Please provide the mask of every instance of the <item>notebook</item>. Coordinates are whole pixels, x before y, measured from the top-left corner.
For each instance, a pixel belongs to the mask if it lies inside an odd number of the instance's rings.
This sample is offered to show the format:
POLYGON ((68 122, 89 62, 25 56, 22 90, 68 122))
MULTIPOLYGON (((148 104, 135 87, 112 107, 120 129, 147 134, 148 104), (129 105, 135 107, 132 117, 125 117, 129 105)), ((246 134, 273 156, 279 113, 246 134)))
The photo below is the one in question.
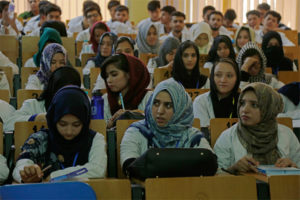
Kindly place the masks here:
POLYGON ((279 168, 274 166, 275 165, 261 165, 257 167, 257 168, 259 172, 264 174, 268 176, 277 175, 300 175, 300 169, 292 167, 279 168))

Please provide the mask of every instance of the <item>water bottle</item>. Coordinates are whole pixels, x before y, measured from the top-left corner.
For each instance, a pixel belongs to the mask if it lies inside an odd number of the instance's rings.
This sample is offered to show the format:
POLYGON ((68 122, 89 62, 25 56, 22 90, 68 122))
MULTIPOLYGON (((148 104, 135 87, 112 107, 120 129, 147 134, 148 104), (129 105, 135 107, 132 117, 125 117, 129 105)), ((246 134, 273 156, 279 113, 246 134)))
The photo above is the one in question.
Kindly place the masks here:
POLYGON ((104 119, 104 99, 102 97, 102 92, 101 94, 100 90, 97 90, 93 95, 91 103, 91 107, 92 113, 91 118, 94 119, 104 119))
POLYGON ((12 19, 14 18, 14 13, 15 9, 14 0, 12 0, 9 4, 8 10, 9 14, 9 18, 12 19))
POLYGON ((88 44, 89 46, 88 40, 84 40, 83 44, 82 45, 83 53, 88 53, 88 44))

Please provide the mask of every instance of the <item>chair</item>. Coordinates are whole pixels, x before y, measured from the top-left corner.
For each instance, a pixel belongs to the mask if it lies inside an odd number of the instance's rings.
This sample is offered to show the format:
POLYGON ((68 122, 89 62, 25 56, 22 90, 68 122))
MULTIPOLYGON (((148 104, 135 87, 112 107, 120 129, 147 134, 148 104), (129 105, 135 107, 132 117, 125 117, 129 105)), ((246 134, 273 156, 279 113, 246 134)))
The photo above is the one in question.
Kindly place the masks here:
POLYGON ((288 47, 290 46, 285 46, 283 47, 284 53, 284 55, 293 61, 294 60, 298 59, 298 47, 296 46, 288 47))
POLYGON ((37 99, 43 91, 44 90, 33 90, 19 89, 17 92, 17 107, 19 110, 22 106, 24 101, 28 99, 37 99))
POLYGON ((96 56, 96 54, 88 53, 83 53, 81 57, 81 67, 84 68, 87 63, 88 59, 89 59, 96 56))
POLYGON ((298 34, 297 30, 282 30, 280 29, 276 31, 278 31, 284 33, 287 38, 297 46, 298 42, 298 34))
POLYGON ((270 67, 266 67, 265 69, 265 73, 273 74, 272 73, 272 68, 270 67))
POLYGON ((0 121, 0 154, 3 155, 3 125, 0 121))
POLYGON ((73 67, 79 72, 81 81, 82 85, 84 83, 83 74, 83 68, 79 67, 73 67))
POLYGON ((296 81, 299 82, 300 80, 300 71, 278 71, 278 80, 286 84, 296 81))
POLYGON ((199 67, 202 68, 203 68, 203 67, 205 63, 206 61, 207 63, 208 55, 202 54, 204 55, 200 55, 199 62, 199 67))
POLYGON ((90 130, 91 129, 101 134, 105 137, 105 141, 107 136, 106 133, 106 122, 105 120, 101 120, 97 119, 98 120, 91 120, 90 126, 90 130))
POLYGON ((10 98, 9 91, 7 90, 1 89, 0 92, 0 99, 7 102, 8 103, 10 103, 10 98))
POLYGON ((16 36, 1 35, 0 38, 0 51, 5 55, 15 64, 17 64, 17 59, 19 56, 19 42, 16 37, 16 36))
POLYGON ((36 74, 39 69, 38 67, 22 67, 21 70, 21 87, 23 90, 26 86, 26 84, 28 81, 29 76, 33 74, 36 74))
POLYGON ((194 100, 197 96, 205 93, 211 90, 209 89, 185 89, 185 91, 189 94, 192 99, 193 102, 194 100))
POLYGON ((137 36, 137 34, 129 34, 123 33, 119 33, 118 36, 118 38, 122 36, 130 37, 131 39, 135 41, 137 36))
POLYGON ((233 176, 227 175, 229 176, 198 177, 178 178, 156 178, 146 179, 145 184, 145 196, 147 200, 162 199, 257 199, 257 195, 256 182, 255 178, 250 176, 233 176))
POLYGON ((25 184, 7 185, 0 187, 0 198, 3 199, 25 199, 23 198, 30 199, 67 199, 71 200, 72 199, 96 199, 96 195, 92 188, 88 184, 81 182, 60 182, 56 183, 45 183, 25 184))
POLYGON ((101 69, 98 67, 93 67, 95 68, 91 68, 90 71, 90 88, 92 91, 94 87, 97 80, 98 76, 101 72, 101 69))
POLYGON ((146 65, 147 65, 150 58, 153 58, 159 56, 157 54, 145 53, 140 53, 139 55, 139 59, 146 65))
POLYGON ((0 72, 1 70, 4 71, 5 74, 8 81, 11 95, 13 95, 13 75, 14 77, 13 73, 13 69, 10 67, 0 67, 0 72))
POLYGON ((65 48, 67 52, 68 58, 70 62, 73 65, 71 66, 76 66, 75 63, 76 63, 75 60, 75 39, 71 37, 61 37, 63 45, 65 48))
POLYGON ((153 77, 154 81, 153 82, 153 86, 156 87, 156 85, 162 81, 163 81, 171 77, 172 76, 171 74, 172 72, 172 68, 168 67, 168 68, 163 67, 165 68, 155 68, 154 70, 153 77))
POLYGON ((209 68, 206 68, 200 67, 199 70, 201 74, 207 76, 209 79, 210 75, 210 71, 209 68))
MULTIPOLYGON (((83 43, 83 41, 76 41, 76 42, 75 46, 76 44, 76 57, 78 57, 79 56, 82 49, 83 43)), ((76 35, 75 40, 76 40, 76 36, 77 37, 76 35)), ((73 37, 74 39, 74 34, 73 37)))
POLYGON ((116 199, 132 200, 131 193, 131 185, 129 180, 123 179, 89 179, 91 180, 85 182, 88 184, 92 187, 96 194, 97 199, 105 200, 116 199))
POLYGON ((295 199, 300 199, 300 192, 299 187, 300 179, 300 175, 288 175, 286 176, 271 176, 268 181, 270 190, 270 199, 272 200, 276 200, 295 199))

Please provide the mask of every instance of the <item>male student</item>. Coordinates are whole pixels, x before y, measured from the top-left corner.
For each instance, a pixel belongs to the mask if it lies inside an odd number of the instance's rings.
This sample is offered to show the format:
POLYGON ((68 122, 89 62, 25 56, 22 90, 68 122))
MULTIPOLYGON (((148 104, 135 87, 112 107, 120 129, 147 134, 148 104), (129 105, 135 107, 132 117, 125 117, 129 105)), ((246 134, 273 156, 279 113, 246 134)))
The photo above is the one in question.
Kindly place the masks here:
POLYGON ((9 5, 9 1, 0 1, 0 35, 12 35, 16 36, 19 35, 20 31, 23 28, 20 22, 19 22, 18 21, 14 15, 14 19, 10 19, 8 9, 9 5), (19 26, 18 27, 18 22, 19 24, 19 26))
POLYGON ((39 13, 39 4, 40 0, 27 0, 27 1, 30 6, 30 11, 26 11, 20 14, 18 17, 23 19, 24 21, 25 19, 25 22, 32 17, 37 16, 39 13))
POLYGON ((232 33, 225 28, 220 28, 222 27, 223 19, 223 14, 219 11, 214 11, 210 13, 208 17, 208 23, 210 26, 212 31, 212 35, 214 38, 218 36, 219 35, 226 35, 230 37, 231 38, 230 34, 231 35, 232 33))
POLYGON ((250 27, 256 32, 260 31, 263 27, 261 24, 261 20, 259 11, 255 10, 251 10, 246 13, 247 21, 248 23, 246 24, 250 27))
POLYGON ((139 25, 138 23, 137 28, 141 27, 144 23, 154 23, 159 26, 161 25, 160 20, 160 1, 154 0, 153 0, 149 2, 147 6, 148 12, 150 17, 143 20, 139 22, 139 25))
POLYGON ((120 4, 121 3, 117 0, 113 0, 109 1, 109 2, 107 7, 110 13, 111 18, 110 20, 106 22, 106 24, 109 28, 110 26, 111 28, 112 22, 116 21, 115 14, 116 9, 120 4))
POLYGON ((162 26, 161 24, 159 32, 160 36, 162 34, 166 34, 170 33, 172 29, 171 24, 172 17, 172 13, 176 11, 175 7, 168 5, 166 6, 164 6, 161 10, 161 19, 160 19, 162 26))
POLYGON ((112 22, 109 27, 111 31, 112 32, 116 34, 116 35, 120 33, 131 34, 136 34, 137 32, 138 31, 134 30, 129 19, 129 8, 123 5, 119 5, 115 10, 115 21, 112 22))

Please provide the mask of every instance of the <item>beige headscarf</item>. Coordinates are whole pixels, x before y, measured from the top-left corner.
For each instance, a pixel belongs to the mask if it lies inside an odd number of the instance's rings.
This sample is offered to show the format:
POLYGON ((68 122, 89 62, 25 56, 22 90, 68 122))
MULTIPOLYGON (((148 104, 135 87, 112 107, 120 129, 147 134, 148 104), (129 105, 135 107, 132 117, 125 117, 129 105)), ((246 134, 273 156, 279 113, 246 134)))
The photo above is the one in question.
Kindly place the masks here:
MULTIPOLYGON (((257 125, 253 126, 246 126, 242 124, 241 120, 239 120, 238 125, 237 133, 240 141, 245 148, 246 148, 247 152, 252 154, 253 158, 261 164, 274 164, 280 156, 280 154, 277 148, 278 138, 278 125, 276 119, 277 114, 281 112, 283 108, 283 102, 278 92, 266 84, 257 82, 250 84, 243 89, 240 95, 238 103, 238 111, 240 110, 241 105, 240 102, 244 95, 246 91, 253 91, 256 95, 258 100, 258 104, 260 111, 261 117, 261 121, 257 125)), ((238 115, 240 119, 239 112, 238 115)))
POLYGON ((237 43, 237 39, 241 31, 244 30, 248 31, 250 36, 250 40, 251 42, 255 42, 256 41, 255 38, 255 32, 251 27, 245 26, 241 26, 236 32, 235 34, 234 41, 236 52, 238 53, 241 49, 242 48, 238 47, 237 43))
POLYGON ((210 26, 205 22, 201 22, 199 23, 194 25, 191 30, 192 36, 192 41, 194 42, 200 34, 205 33, 207 34, 209 42, 208 43, 208 44, 202 47, 198 47, 200 56, 201 55, 204 54, 208 54, 208 53, 213 42, 212 32, 210 26))

